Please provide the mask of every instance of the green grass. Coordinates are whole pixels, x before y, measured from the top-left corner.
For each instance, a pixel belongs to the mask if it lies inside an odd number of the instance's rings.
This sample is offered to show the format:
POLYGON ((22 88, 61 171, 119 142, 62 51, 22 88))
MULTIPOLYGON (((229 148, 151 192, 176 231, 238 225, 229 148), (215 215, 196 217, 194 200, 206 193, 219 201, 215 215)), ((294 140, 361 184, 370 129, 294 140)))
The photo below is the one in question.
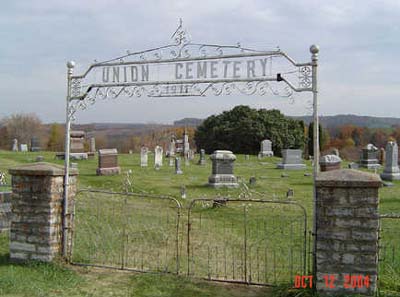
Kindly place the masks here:
MULTIPOLYGON (((287 171, 289 177, 281 178, 282 171, 274 168, 280 158, 266 158, 260 161, 255 156, 251 156, 249 161, 245 161, 243 155, 238 155, 235 167, 235 174, 251 189, 251 194, 242 186, 238 189, 213 189, 206 186, 211 170, 211 162, 204 166, 195 165, 196 160, 189 166, 182 165, 184 175, 174 175, 174 168, 168 166, 166 161, 159 171, 154 170, 150 156, 148 168, 140 168, 139 154, 127 155, 119 155, 119 161, 123 174, 111 177, 96 176, 97 160, 77 161, 79 169, 79 188, 89 188, 116 191, 124 191, 125 172, 132 169, 133 192, 175 196, 183 206, 181 221, 181 233, 186 227, 187 207, 194 198, 239 197, 285 200, 286 191, 290 188, 294 190, 293 200, 304 206, 307 212, 309 230, 312 219, 312 176, 304 176, 304 172, 312 173, 311 163, 307 162, 307 171, 287 171), (182 185, 186 187, 187 199, 181 199, 180 193, 182 185), (248 181, 251 176, 255 176, 257 181, 255 186, 249 186, 248 181)), ((243 288, 230 285, 219 285, 171 275, 137 274, 118 273, 93 269, 79 269, 67 267, 60 264, 39 264, 17 265, 7 262, 8 238, 0 235, 0 295, 19 296, 49 296, 53 295, 78 296, 102 296, 106 295, 123 296, 268 296, 269 290, 243 288), (237 289, 241 294, 234 295, 237 289)), ((98 224, 99 219, 96 215, 96 207, 101 207, 109 226, 118 226, 123 222, 120 217, 111 216, 113 207, 122 207, 118 212, 130 210, 132 218, 137 218, 138 210, 152 209, 145 205, 124 209, 122 204, 113 204, 113 200, 98 202, 109 197, 97 197, 97 203, 91 204, 82 196, 77 196, 77 211, 86 222, 79 232, 84 232, 79 238, 96 229, 91 236, 76 242, 78 249, 85 249, 83 245, 97 241, 97 259, 105 258, 112 251, 121 246, 119 241, 111 242, 107 245, 101 244, 107 236, 121 236, 112 228, 105 228, 106 224, 98 224)), ((385 233, 381 235, 385 244, 398 247, 393 257, 388 247, 387 258, 394 257, 381 265, 381 290, 388 293, 400 291, 400 238, 398 221, 385 221, 385 233)), ((221 237, 222 232, 211 233, 207 230, 212 227, 213 222, 222 227, 227 220, 241 222, 243 216, 236 216, 240 209, 230 215, 225 209, 199 209, 194 210, 194 227, 199 224, 199 214, 202 213, 204 231, 197 232, 199 243, 212 234, 221 237)), ((16 153, 0 150, 0 170, 5 171, 9 168, 20 164, 34 162, 38 155, 44 156, 45 161, 60 164, 64 161, 54 159, 54 153, 47 152, 33 153, 16 153)), ((395 187, 380 188, 380 213, 400 212, 400 181, 394 181, 395 187)), ((249 240, 258 241, 256 231, 271 211, 267 209, 266 213, 260 210, 252 214, 253 219, 249 220, 249 240)), ((290 290, 282 286, 270 296, 296 296, 299 292, 290 290)), ((77 256, 80 261, 94 261, 93 254, 81 252, 77 256)), ((149 212, 139 219, 146 226, 156 214, 149 212)), ((241 231, 232 227, 229 231, 233 241, 242 236, 241 231)), ((284 242, 275 238, 285 238, 277 234, 270 234, 275 236, 274 244, 282 249, 284 242)), ((161 214, 166 212, 161 205, 151 204, 161 214)), ((156 243, 161 232, 155 232, 151 236, 156 243)), ((207 273, 204 266, 198 266, 200 275, 207 273)), ((203 255, 206 251, 199 245, 198 255, 203 255)), ((179 248, 184 255, 185 250, 184 241, 179 248)), ((117 258, 107 260, 110 263, 121 261, 117 258)), ((300 296, 311 296, 309 292, 304 291, 300 296)), ((134 233, 138 231, 132 227, 127 233, 134 233)), ((170 227, 160 230, 170 232, 170 227)), ((183 262, 188 259, 183 256, 183 262)), ((150 250, 151 243, 147 242, 150 250)), ((278 259, 281 263, 284 258, 278 259)), ((211 237, 209 241, 216 239, 211 237)))

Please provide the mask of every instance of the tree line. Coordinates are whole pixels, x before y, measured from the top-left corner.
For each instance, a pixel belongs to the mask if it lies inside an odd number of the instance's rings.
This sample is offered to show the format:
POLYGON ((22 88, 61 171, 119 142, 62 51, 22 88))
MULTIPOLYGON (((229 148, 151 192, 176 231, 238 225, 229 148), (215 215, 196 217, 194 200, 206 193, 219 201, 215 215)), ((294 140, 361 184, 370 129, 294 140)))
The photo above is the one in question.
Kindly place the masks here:
MULTIPOLYGON (((241 105, 219 114, 210 116, 201 123, 197 128, 191 127, 186 128, 192 148, 205 149, 208 154, 217 149, 225 149, 244 154, 257 154, 260 149, 260 142, 264 139, 270 139, 273 145, 273 149, 276 155, 280 155, 280 151, 285 148, 299 148, 304 150, 306 155, 313 155, 313 122, 306 126, 303 121, 284 116, 279 110, 254 109, 247 106, 241 105)), ((17 138, 19 142, 29 144, 32 137, 39 138, 42 149, 50 151, 64 151, 64 125, 58 123, 44 124, 36 114, 15 114, 0 120, 0 148, 8 150, 12 147, 12 139, 17 138)), ((393 126, 389 128, 370 128, 347 124, 333 128, 325 128, 319 127, 320 147, 323 152, 327 152, 333 147, 338 148, 343 156, 348 159, 358 158, 360 148, 371 142, 378 147, 384 147, 389 139, 400 142, 400 126, 393 126)), ((126 153, 130 150, 138 153, 143 145, 151 148, 161 144, 167 150, 172 134, 181 139, 186 127, 162 126, 152 129, 140 130, 130 133, 120 133, 117 129, 110 131, 90 131, 90 125, 84 129, 96 137, 96 148, 117 148, 121 153, 126 153)))

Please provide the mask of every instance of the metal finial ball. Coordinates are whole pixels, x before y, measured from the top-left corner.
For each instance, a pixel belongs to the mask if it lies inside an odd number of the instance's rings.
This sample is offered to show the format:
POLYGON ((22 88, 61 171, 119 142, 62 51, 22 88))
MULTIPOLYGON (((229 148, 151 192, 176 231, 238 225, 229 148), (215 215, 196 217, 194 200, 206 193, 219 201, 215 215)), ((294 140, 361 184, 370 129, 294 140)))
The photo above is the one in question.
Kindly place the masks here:
POLYGON ((71 69, 75 67, 75 62, 73 61, 68 61, 67 63, 67 67, 71 69))
POLYGON ((311 53, 313 54, 317 54, 319 51, 319 46, 314 44, 315 45, 311 45, 310 50, 311 53))

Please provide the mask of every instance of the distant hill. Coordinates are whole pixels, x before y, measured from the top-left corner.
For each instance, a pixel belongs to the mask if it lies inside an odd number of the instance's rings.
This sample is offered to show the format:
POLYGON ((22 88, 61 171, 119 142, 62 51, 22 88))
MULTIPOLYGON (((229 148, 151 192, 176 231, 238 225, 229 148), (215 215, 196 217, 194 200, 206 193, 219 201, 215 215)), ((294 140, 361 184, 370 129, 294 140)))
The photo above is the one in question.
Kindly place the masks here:
POLYGON ((192 127, 196 127, 200 125, 203 121, 203 119, 193 118, 185 118, 180 120, 174 121, 174 126, 181 126, 192 127))
MULTIPOLYGON (((349 124, 362 127, 375 128, 390 128, 394 126, 400 126, 400 118, 386 117, 359 116, 357 115, 337 115, 333 116, 320 116, 320 122, 322 126, 331 129, 340 126, 349 124)), ((312 121, 312 116, 299 116, 297 117, 291 117, 299 120, 303 120, 307 125, 312 121)))

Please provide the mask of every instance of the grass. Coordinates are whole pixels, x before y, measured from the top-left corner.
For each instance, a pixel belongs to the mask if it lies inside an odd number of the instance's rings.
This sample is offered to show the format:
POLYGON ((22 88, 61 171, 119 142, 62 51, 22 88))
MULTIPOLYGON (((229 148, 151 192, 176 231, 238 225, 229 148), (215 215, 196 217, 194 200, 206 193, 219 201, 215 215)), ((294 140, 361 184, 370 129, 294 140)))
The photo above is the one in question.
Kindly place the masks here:
MULTIPOLYGON (((7 259, 7 237, 0 235, 0 295, 19 296, 65 296, 224 296, 305 296, 311 296, 311 292, 290 290, 287 285, 280 286, 274 291, 252 287, 214 284, 172 275, 142 274, 125 273, 91 268, 66 267, 60 264, 39 264, 17 265, 9 263, 7 259)), ((106 259, 106 264, 121 263, 121 259, 115 256, 108 259, 104 256, 121 247, 121 231, 112 227, 120 226, 125 221, 119 216, 115 216, 116 211, 136 220, 131 222, 142 222, 142 226, 133 224, 127 224, 126 234, 137 234, 138 229, 148 229, 149 222, 154 221, 151 236, 153 242, 146 242, 149 258, 158 256, 152 253, 154 242, 159 242, 163 235, 173 232, 173 220, 164 225, 153 219, 172 212, 155 203, 147 205, 142 201, 131 199, 127 208, 120 202, 122 198, 97 195, 95 203, 90 203, 90 197, 84 195, 77 199, 77 211, 76 224, 83 224, 77 230, 75 248, 82 252, 75 254, 81 262, 106 259), (105 245, 106 238, 117 238, 105 245), (104 219, 103 224, 99 224, 99 217, 104 219), (138 218, 140 212, 143 216, 138 218)), ((205 166, 192 165, 188 166, 182 165, 184 175, 175 175, 173 167, 167 166, 167 161, 157 172, 153 167, 140 168, 139 154, 128 155, 119 155, 119 163, 124 174, 112 177, 96 176, 97 160, 77 161, 79 169, 79 188, 89 188, 116 191, 124 191, 125 172, 132 170, 133 192, 174 196, 183 205, 180 228, 186 228, 187 207, 193 199, 204 198, 250 196, 249 192, 243 186, 238 189, 213 189, 206 186, 211 170, 210 162, 205 166), (187 199, 182 199, 180 193, 183 185, 186 189, 187 199)), ((235 174, 253 191, 252 198, 285 200, 286 191, 290 188, 294 190, 293 200, 304 206, 307 212, 309 228, 311 226, 312 202, 312 176, 304 176, 304 172, 312 173, 311 164, 307 162, 307 171, 288 171, 288 177, 280 177, 283 171, 274 169, 278 158, 267 158, 260 161, 253 155, 246 162, 243 155, 238 155, 235 167, 235 174), (257 179, 256 185, 250 186, 247 182, 252 175, 257 179), (254 192, 263 193, 255 196, 254 192)), ((198 259, 205 259, 213 261, 202 242, 212 242, 222 252, 227 239, 235 242, 243 236, 243 230, 237 227, 225 228, 227 220, 241 225, 243 218, 243 207, 234 207, 214 209, 209 205, 195 207, 193 213, 193 228, 199 227, 201 218, 202 228, 193 233, 193 245, 198 259), (217 231, 213 230, 215 222, 218 226, 217 231)), ((382 262, 380 286, 383 293, 392 294, 400 291, 400 238, 398 220, 387 220, 384 226, 383 242, 387 243, 386 256, 389 261, 382 262), (395 254, 391 253, 391 246, 396 246, 395 254)), ((249 259, 257 257, 257 249, 266 245, 259 239, 258 231, 264 222, 275 223, 281 233, 287 235, 290 229, 282 224, 282 212, 293 215, 293 210, 277 209, 274 217, 269 206, 265 209, 251 208, 248 224, 248 232, 249 243, 259 242, 249 259)), ((16 153, 0 150, 0 170, 5 171, 9 168, 20 164, 34 162, 38 155, 44 156, 45 161, 60 164, 64 161, 54 159, 54 153, 47 152, 33 153, 16 153)), ((385 187, 380 189, 380 213, 400 213, 400 182, 394 181, 394 187, 385 187)), ((284 256, 277 255, 277 262, 288 269, 290 265, 284 261, 290 251, 290 243, 286 251, 282 235, 271 233, 275 245, 284 256)), ((136 267, 134 249, 126 253, 125 262, 136 267)), ((201 277, 210 273, 204 263, 196 266, 196 273, 201 277)), ((168 270, 173 270, 173 252, 168 257, 168 270)), ((181 253, 185 252, 184 240, 178 245, 181 253)), ((134 246, 134 239, 127 237, 128 246, 134 246)), ((267 259, 272 259, 273 254, 268 253, 267 259)), ((173 251, 174 242, 168 242, 173 251)), ((213 270, 214 275, 222 273, 217 270, 213 270)), ((271 261, 258 260, 262 264, 271 261)), ((267 276, 273 279, 273 273, 267 276)), ((292 250, 297 251, 294 244, 292 250)), ((145 242, 139 242, 143 247, 145 242)), ((218 268, 223 263, 217 263, 218 268)))

